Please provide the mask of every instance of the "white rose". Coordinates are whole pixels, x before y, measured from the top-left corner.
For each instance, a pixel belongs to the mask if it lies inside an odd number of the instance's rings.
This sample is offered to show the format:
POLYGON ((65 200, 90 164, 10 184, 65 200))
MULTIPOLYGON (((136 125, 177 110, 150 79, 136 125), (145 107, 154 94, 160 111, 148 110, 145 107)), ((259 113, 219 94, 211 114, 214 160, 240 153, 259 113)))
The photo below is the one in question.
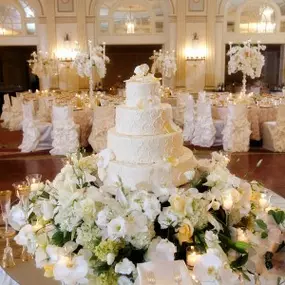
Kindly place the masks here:
POLYGON ((8 220, 9 224, 17 231, 19 231, 26 223, 27 225, 26 216, 25 218, 25 213, 22 208, 18 203, 17 205, 13 206, 9 213, 8 220))
POLYGON ((133 283, 128 277, 124 276, 120 276, 118 279, 118 285, 133 285, 133 283))
POLYGON ((135 266, 129 259, 125 258, 121 261, 122 262, 117 263, 115 267, 115 272, 124 275, 129 275, 133 272, 135 271, 135 266))
POLYGON ((162 239, 159 237, 152 241, 146 254, 146 260, 151 261, 174 261, 174 256, 177 251, 177 249, 175 245, 166 239, 162 239))

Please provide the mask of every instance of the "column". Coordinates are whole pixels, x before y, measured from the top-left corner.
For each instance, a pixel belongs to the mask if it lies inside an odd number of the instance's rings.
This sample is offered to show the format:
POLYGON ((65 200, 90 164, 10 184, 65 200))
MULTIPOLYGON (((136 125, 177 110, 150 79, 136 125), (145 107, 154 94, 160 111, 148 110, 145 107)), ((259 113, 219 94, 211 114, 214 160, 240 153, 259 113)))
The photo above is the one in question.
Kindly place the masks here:
POLYGON ((186 81, 186 62, 185 57, 186 35, 186 0, 181 0, 177 1, 177 23, 176 27, 177 35, 177 43, 176 47, 177 61, 176 85, 176 87, 185 87, 186 81))
MULTIPOLYGON (((82 51, 86 51, 88 50, 87 45, 87 36, 86 17, 86 0, 77 0, 77 40, 79 44, 81 52, 82 51)), ((78 85, 80 89, 88 88, 88 80, 85 78, 81 78, 78 74, 77 79, 78 83, 76 84, 78 85)))
POLYGON ((205 88, 207 89, 215 87, 215 42, 216 36, 215 38, 216 30, 216 18, 217 0, 208 0, 207 3, 207 23, 206 28, 207 26, 206 37, 207 52, 206 65, 205 84, 205 88))
MULTIPOLYGON (((51 56, 53 54, 57 47, 56 29, 55 16, 55 1, 49 1, 49 2, 46 6, 47 29, 48 48, 47 51, 51 56)), ((58 77, 56 76, 52 76, 54 77, 50 77, 50 88, 57 88, 58 86, 58 77)))
POLYGON ((78 40, 77 38, 81 50, 87 50, 87 38, 86 19, 86 0, 77 0, 77 30, 78 40))

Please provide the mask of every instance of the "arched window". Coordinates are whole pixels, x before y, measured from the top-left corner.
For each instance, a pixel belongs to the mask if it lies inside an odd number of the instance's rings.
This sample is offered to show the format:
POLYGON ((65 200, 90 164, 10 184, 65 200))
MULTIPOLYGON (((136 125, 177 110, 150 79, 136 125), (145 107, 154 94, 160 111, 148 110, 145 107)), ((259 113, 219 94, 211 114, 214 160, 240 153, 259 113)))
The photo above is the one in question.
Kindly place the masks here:
POLYGON ((257 2, 253 2, 245 6, 241 12, 240 17, 240 33, 274 33, 276 30, 276 17, 274 9, 269 5, 266 2, 262 3, 257 2))
POLYGON ((28 5, 27 1, 23 0, 18 0, 18 4, 20 4, 16 6, 7 4, 0 4, 0 36, 8 36, 29 35, 33 35, 36 33, 35 14, 34 10, 28 5))
POLYGON ((12 6, 4 5, 0 5, 0 35, 5 36, 17 35, 21 34, 22 30, 22 26, 21 15, 19 11, 15 8, 12 6))
POLYGON ((103 3, 98 7, 99 29, 100 34, 116 35, 133 34, 157 34, 164 33, 165 14, 164 7, 164 0, 160 0, 146 1, 148 3, 145 4, 140 1, 132 1, 132 2, 123 0, 119 1, 108 0, 100 2, 103 3))

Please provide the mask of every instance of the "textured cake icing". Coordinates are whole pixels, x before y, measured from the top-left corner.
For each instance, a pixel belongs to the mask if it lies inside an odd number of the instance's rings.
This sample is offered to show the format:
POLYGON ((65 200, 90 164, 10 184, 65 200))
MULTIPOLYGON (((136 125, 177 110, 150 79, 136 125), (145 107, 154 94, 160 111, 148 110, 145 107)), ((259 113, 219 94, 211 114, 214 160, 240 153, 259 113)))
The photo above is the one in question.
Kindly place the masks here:
POLYGON ((125 162, 130 163, 153 163, 165 160, 169 158, 182 155, 183 151, 182 147, 183 143, 182 132, 175 132, 167 134, 163 134, 150 136, 134 136, 124 135, 116 133, 114 129, 108 131, 107 147, 113 150, 117 161, 125 162))
POLYGON ((172 107, 168 104, 161 104, 152 108, 144 109, 139 109, 136 107, 129 107, 125 105, 118 106, 116 110, 116 132, 121 134, 132 135, 155 135, 162 134, 167 132, 167 123, 172 121, 172 107))
POLYGON ((173 185, 178 186, 188 182, 184 173, 196 166, 196 161, 191 151, 183 146, 183 139, 181 130, 173 123, 171 106, 168 104, 161 104, 159 93, 159 81, 152 75, 148 73, 148 65, 143 65, 135 68, 135 75, 126 81, 126 99, 125 104, 117 107, 116 112, 116 126, 108 131, 108 148, 112 154, 110 160, 104 170, 104 185, 111 185, 117 182, 119 176, 124 185, 133 189, 142 184, 152 187, 171 186, 173 185))

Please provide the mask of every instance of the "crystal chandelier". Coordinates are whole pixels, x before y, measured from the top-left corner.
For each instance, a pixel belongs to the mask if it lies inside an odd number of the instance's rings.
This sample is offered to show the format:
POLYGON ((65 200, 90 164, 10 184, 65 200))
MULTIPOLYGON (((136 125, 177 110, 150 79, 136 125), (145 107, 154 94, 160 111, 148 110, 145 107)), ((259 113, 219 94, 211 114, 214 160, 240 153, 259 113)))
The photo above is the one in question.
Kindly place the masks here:
POLYGON ((127 34, 134 34, 135 32, 135 20, 131 13, 131 8, 130 6, 129 15, 128 14, 126 24, 127 30, 127 34))

